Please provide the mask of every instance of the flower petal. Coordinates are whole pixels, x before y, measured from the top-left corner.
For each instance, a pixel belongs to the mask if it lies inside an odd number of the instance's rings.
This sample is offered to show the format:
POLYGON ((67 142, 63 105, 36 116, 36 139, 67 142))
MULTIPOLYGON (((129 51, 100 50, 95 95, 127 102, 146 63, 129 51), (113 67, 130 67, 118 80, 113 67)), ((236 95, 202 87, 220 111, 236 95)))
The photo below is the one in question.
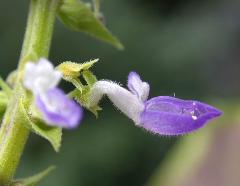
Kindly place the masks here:
POLYGON ((177 98, 165 96, 159 96, 148 100, 145 104, 145 110, 141 114, 140 118, 142 127, 151 132, 163 135, 179 135, 188 133, 202 127, 210 120, 221 115, 222 112, 215 108, 206 104, 197 101, 187 100, 182 100, 177 98))
POLYGON ((135 72, 130 72, 128 76, 128 83, 127 85, 129 89, 132 93, 136 95, 143 101, 147 100, 147 99, 149 95, 150 86, 149 85, 147 82, 143 82, 140 78, 140 76, 135 72))
POLYGON ((27 89, 31 90, 34 94, 40 94, 44 93, 50 89, 51 89, 55 88, 61 79, 62 73, 54 69, 54 66, 46 59, 42 58, 41 57, 37 63, 29 62, 27 63, 25 68, 24 85, 27 89))
POLYGON ((56 88, 48 91, 45 95, 39 96, 37 96, 36 101, 37 108, 40 110, 43 115, 44 120, 50 125, 57 126, 64 128, 73 128, 77 127, 81 120, 83 116, 83 111, 81 107, 74 101, 68 98, 62 90, 56 88))

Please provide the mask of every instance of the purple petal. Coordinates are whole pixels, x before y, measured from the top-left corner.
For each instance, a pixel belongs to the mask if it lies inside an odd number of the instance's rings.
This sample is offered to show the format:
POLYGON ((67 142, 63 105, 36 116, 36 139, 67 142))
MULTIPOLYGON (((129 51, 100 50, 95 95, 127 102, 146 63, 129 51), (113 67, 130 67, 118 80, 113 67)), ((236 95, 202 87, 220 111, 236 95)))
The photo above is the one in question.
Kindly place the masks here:
POLYGON ((151 132, 163 135, 179 135, 188 133, 198 129, 204 126, 206 122, 216 117, 221 116, 222 112, 215 108, 211 106, 197 101, 187 100, 182 100, 177 98, 165 96, 159 96, 146 101, 145 106, 145 110, 141 114, 140 119, 142 124, 141 126, 147 130, 151 132))
POLYGON ((73 128, 77 127, 81 120, 83 116, 83 111, 81 107, 73 100, 69 99, 62 90, 56 88, 50 90, 43 96, 37 96, 36 101, 37 108, 40 110, 43 115, 44 119, 49 125, 58 126, 64 128, 73 128))
POLYGON ((134 94, 138 96, 138 98, 142 100, 143 101, 147 100, 149 93, 150 88, 148 83, 142 81, 140 77, 137 73, 132 71, 132 72, 129 73, 128 78, 128 83, 127 85, 130 91, 134 94))

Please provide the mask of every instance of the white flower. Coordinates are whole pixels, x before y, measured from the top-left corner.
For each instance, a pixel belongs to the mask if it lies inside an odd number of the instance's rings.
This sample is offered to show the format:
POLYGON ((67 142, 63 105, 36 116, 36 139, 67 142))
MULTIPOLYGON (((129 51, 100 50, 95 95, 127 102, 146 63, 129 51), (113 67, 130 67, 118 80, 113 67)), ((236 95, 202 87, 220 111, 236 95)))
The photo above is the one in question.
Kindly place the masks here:
POLYGON ((58 71, 54 69, 54 67, 51 62, 44 58, 40 58, 38 62, 37 63, 29 62, 26 64, 25 71, 24 82, 23 82, 25 87, 30 90, 35 94, 41 95, 46 93, 49 90, 55 88, 60 81, 62 76, 61 72, 58 71))

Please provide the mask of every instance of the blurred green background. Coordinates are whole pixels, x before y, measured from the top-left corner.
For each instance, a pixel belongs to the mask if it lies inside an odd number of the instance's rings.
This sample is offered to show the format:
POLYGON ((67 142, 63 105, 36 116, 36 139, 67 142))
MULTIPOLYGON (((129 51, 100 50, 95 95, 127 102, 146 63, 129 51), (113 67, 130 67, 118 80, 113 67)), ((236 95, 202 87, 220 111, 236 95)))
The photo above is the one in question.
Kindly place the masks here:
MULTIPOLYGON (((57 22, 53 40, 50 58, 56 64, 66 60, 81 62, 95 58, 100 58, 100 62, 94 66, 93 70, 99 79, 110 79, 125 84, 128 72, 135 69, 151 86, 151 96, 164 95, 175 96, 186 99, 195 99, 216 104, 223 99, 231 99, 237 97, 240 92, 239 80, 240 76, 239 70, 240 66, 239 60, 240 34, 240 2, 235 0, 120 0, 103 0, 101 9, 105 16, 107 27, 120 38, 125 47, 125 51, 119 51, 104 43, 95 40, 83 34, 72 32, 64 28, 59 21, 57 22)), ((62 147, 60 153, 56 154, 51 148, 47 141, 33 134, 27 145, 18 173, 19 177, 33 174, 53 164, 58 168, 40 185, 62 186, 141 186, 146 184, 156 168, 160 165, 169 150, 179 138, 174 138, 154 136, 134 126, 132 122, 113 108, 109 100, 105 99, 102 103, 104 110, 100 113, 100 117, 97 121, 92 114, 86 111, 83 122, 77 130, 64 132, 62 147)), ((0 0, 0 59, 1 63, 0 74, 4 77, 16 67, 20 52, 28 8, 29 0, 13 1, 0 0)), ((64 83, 62 85, 66 91, 72 86, 64 83)))

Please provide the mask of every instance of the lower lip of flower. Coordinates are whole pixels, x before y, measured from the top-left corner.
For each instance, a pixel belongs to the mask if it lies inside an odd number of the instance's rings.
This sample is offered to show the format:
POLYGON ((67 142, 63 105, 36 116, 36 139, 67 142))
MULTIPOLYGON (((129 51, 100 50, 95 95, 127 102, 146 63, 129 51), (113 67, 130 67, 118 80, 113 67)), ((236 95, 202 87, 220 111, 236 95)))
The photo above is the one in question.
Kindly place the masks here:
POLYGON ((43 115, 45 121, 50 125, 58 126, 64 128, 73 128, 77 127, 80 122, 81 118, 82 120, 83 113, 82 109, 75 101, 70 99, 66 96, 62 90, 56 88, 50 90, 43 96, 37 96, 36 103, 37 107, 39 110, 43 115))

